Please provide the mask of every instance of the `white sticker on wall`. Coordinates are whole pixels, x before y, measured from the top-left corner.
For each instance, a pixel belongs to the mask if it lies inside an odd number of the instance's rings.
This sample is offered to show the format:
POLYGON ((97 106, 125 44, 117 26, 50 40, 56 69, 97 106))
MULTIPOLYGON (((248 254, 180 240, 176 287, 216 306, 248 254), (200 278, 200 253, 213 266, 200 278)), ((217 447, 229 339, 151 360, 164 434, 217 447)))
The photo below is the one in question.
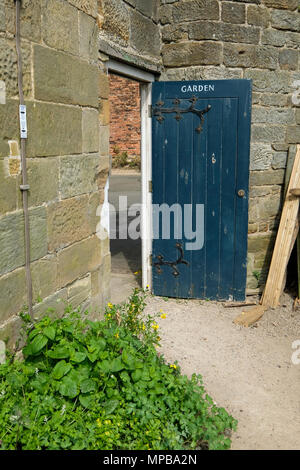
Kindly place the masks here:
POLYGON ((6 104, 6 89, 5 82, 1 80, 0 81, 0 104, 6 104))

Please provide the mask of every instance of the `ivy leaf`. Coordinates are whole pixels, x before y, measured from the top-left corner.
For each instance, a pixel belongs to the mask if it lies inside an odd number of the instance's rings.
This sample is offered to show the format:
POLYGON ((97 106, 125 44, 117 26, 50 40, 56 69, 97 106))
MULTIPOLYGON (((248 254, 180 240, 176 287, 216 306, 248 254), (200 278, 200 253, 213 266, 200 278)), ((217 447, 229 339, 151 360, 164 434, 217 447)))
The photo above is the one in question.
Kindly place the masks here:
POLYGON ((48 338, 42 334, 38 334, 37 337, 36 335, 30 344, 30 346, 31 354, 34 355, 40 352, 45 346, 48 342, 48 338))
POLYGON ((91 392, 96 391, 96 384, 94 380, 90 379, 84 379, 80 384, 80 389, 82 393, 87 393, 91 392))
POLYGON ((52 375, 54 379, 58 380, 60 379, 69 372, 72 367, 71 364, 65 362, 67 361, 64 360, 60 360, 55 366, 52 372, 52 375))
POLYGON ((56 331, 54 327, 52 326, 47 326, 43 331, 44 335, 49 338, 49 339, 53 341, 54 340, 56 335, 56 331))
POLYGON ((78 394, 79 393, 76 382, 74 382, 71 378, 67 377, 63 377, 59 389, 60 394, 69 398, 75 398, 78 394))

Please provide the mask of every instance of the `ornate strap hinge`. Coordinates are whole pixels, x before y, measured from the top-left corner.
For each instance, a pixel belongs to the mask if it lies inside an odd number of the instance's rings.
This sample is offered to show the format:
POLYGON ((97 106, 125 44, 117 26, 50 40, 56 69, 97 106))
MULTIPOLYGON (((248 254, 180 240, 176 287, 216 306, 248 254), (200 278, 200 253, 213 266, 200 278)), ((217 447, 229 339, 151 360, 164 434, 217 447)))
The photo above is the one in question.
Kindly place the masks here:
POLYGON ((211 105, 208 105, 205 109, 201 110, 195 109, 195 106, 198 100, 194 95, 192 98, 183 100, 188 100, 192 104, 186 108, 180 108, 179 105, 181 100, 177 98, 173 101, 174 107, 170 108, 164 108, 163 105, 166 104, 162 101, 157 102, 156 105, 152 107, 152 116, 156 118, 158 122, 162 123, 165 119, 163 114, 168 114, 175 113, 175 119, 178 121, 182 119, 182 114, 189 113, 193 113, 197 115, 200 119, 200 125, 195 129, 199 134, 202 131, 204 122, 204 115, 211 109, 211 105))
POLYGON ((189 265, 189 264, 190 263, 183 259, 184 255, 184 252, 181 244, 177 242, 175 246, 179 252, 179 257, 174 261, 165 261, 163 256, 159 254, 159 255, 155 256, 158 261, 153 263, 153 264, 156 268, 157 273, 160 274, 162 273, 162 268, 160 268, 164 265, 169 266, 171 267, 173 271, 172 273, 174 277, 176 277, 180 275, 180 273, 177 268, 178 264, 182 264, 189 265))

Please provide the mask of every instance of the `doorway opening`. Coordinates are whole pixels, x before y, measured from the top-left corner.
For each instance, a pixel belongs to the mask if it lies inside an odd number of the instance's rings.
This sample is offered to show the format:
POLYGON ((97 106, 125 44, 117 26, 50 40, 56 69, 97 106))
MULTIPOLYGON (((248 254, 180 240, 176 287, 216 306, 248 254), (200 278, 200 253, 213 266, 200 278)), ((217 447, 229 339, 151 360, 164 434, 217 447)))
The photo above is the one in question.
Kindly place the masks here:
POLYGON ((111 60, 108 65, 110 89, 110 149, 111 167, 109 179, 108 200, 109 204, 109 223, 111 262, 111 302, 118 303, 126 300, 135 287, 145 287, 150 284, 151 267, 149 265, 151 249, 151 196, 148 182, 151 178, 151 123, 148 114, 148 108, 151 101, 151 82, 155 79, 151 74, 111 60))

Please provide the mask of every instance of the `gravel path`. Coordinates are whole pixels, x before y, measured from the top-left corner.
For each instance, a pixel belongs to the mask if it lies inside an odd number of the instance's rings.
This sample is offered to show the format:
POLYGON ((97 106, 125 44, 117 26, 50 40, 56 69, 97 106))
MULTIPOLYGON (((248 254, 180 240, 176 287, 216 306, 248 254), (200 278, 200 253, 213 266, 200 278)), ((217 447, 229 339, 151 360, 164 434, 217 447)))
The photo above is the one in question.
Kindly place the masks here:
POLYGON ((161 351, 169 362, 178 361, 184 374, 190 375, 194 372, 202 375, 206 389, 219 406, 225 407, 238 421, 238 430, 232 435, 232 449, 300 449, 300 365, 293 365, 291 358, 293 353, 292 342, 300 338, 300 310, 293 312, 291 298, 284 294, 280 308, 267 311, 262 318, 254 327, 246 328, 233 324, 232 320, 241 312, 242 308, 224 308, 222 303, 192 300, 165 299, 149 295, 146 311, 156 312, 162 309, 168 318, 159 320, 162 342, 161 351))

